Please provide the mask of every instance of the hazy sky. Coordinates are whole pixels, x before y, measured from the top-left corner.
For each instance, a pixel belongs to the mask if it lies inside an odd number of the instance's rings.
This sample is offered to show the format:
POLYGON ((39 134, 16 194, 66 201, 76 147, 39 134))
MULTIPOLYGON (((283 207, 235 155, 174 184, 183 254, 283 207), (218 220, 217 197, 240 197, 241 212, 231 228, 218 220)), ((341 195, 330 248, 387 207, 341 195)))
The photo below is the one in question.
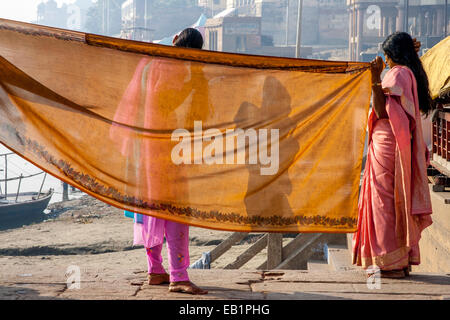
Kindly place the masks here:
MULTIPOLYGON (((26 22, 36 20, 37 16, 37 7, 39 3, 43 2, 47 2, 47 0, 0 0, 0 18, 4 18, 26 22)), ((67 4, 75 2, 75 0, 55 0, 60 7, 63 3, 67 3, 67 4)))

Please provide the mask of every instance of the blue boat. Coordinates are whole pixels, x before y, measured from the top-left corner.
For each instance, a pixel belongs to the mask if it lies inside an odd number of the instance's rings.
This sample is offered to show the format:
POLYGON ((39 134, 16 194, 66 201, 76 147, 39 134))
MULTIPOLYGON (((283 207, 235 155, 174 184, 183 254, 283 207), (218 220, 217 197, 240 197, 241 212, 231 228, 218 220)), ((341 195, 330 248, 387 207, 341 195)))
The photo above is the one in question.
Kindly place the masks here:
POLYGON ((45 180, 47 174, 44 172, 40 172, 26 176, 21 175, 16 177, 8 177, 8 163, 7 158, 15 153, 0 154, 0 158, 4 156, 5 161, 4 165, 4 169, 0 169, 3 173, 4 179, 0 179, 0 230, 2 230, 19 226, 29 223, 42 220, 45 218, 44 210, 47 208, 53 194, 53 188, 46 192, 42 192, 42 190, 45 180), (20 188, 23 182, 26 183, 27 179, 37 176, 42 174, 44 175, 40 190, 37 192, 20 192, 20 188), (18 187, 15 193, 8 193, 8 182, 12 181, 18 181, 18 187))
POLYGON ((36 192, 25 192, 17 194, 8 194, 6 198, 4 194, 0 198, 0 229, 21 223, 25 224, 28 222, 39 220, 44 217, 44 211, 47 207, 53 194, 53 189, 50 189, 47 193, 43 194, 36 192))

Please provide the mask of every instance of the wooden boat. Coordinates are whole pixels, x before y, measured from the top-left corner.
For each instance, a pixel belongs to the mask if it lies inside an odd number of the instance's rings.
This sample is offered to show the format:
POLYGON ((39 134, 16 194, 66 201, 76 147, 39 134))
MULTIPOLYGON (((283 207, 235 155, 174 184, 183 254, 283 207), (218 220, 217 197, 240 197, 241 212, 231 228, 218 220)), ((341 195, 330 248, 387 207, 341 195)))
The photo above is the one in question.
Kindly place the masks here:
POLYGON ((44 216, 44 210, 46 209, 53 194, 53 189, 50 189, 47 193, 41 194, 38 192, 25 192, 17 194, 8 194, 6 200, 4 196, 0 199, 0 226, 4 227, 12 223, 19 222, 28 222, 32 220, 38 220, 44 216))
POLYGON ((27 223, 41 220, 45 217, 44 212, 48 205, 53 194, 53 189, 43 193, 42 190, 46 177, 46 173, 42 172, 37 173, 26 176, 21 175, 17 177, 8 177, 8 156, 14 155, 13 153, 1 154, 0 157, 4 157, 5 161, 4 169, 0 169, 0 171, 4 171, 4 179, 0 179, 0 182, 4 182, 3 189, 3 194, 0 186, 0 230, 20 226, 27 223), (39 192, 20 192, 20 188, 23 181, 27 181, 26 179, 40 175, 44 173, 44 177, 39 192), (18 187, 16 193, 8 193, 8 182, 12 181, 18 181, 18 187))

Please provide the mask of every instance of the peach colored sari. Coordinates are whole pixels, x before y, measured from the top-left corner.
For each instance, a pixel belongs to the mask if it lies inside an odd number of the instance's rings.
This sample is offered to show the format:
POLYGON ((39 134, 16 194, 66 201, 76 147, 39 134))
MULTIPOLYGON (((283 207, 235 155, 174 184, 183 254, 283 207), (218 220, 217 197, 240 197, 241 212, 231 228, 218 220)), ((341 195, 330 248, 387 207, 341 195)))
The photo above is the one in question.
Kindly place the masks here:
POLYGON ((420 261, 419 242, 422 230, 431 224, 431 203, 426 171, 428 152, 424 142, 417 93, 417 85, 414 75, 408 67, 396 66, 386 74, 382 84, 386 95, 386 108, 389 119, 378 119, 373 111, 369 118, 369 150, 360 194, 358 228, 353 237, 353 263, 364 268, 377 265, 381 270, 391 270, 402 269, 410 265, 418 265, 420 261))

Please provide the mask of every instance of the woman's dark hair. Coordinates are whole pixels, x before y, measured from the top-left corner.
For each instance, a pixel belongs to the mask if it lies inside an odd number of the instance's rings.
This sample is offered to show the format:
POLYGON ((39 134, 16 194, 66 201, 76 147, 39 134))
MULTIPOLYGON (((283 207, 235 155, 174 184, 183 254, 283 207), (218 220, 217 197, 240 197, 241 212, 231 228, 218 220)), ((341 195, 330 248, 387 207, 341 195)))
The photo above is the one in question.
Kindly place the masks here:
POLYGON ((382 48, 385 54, 395 63, 406 66, 411 69, 415 77, 417 84, 418 97, 420 110, 427 116, 434 109, 433 105, 434 105, 430 95, 428 78, 424 70, 420 59, 414 48, 414 43, 411 36, 407 33, 403 32, 395 32, 386 38, 382 45, 382 48))
POLYGON ((197 30, 193 28, 187 28, 182 31, 179 35, 177 39, 174 44, 175 46, 182 47, 201 49, 202 49, 203 45, 203 38, 200 32, 197 30))

